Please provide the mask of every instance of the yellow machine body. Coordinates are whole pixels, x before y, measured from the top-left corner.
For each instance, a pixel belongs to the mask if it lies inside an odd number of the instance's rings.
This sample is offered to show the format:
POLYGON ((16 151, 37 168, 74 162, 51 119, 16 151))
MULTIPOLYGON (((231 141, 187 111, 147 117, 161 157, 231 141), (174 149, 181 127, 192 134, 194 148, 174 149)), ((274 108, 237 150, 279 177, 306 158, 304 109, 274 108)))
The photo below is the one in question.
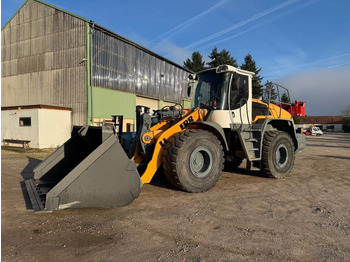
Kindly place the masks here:
MULTIPOLYGON (((187 127, 189 123, 200 121, 202 121, 208 111, 205 109, 196 108, 193 112, 189 112, 183 115, 182 120, 175 122, 169 120, 165 120, 153 126, 150 131, 142 136, 143 141, 146 143, 155 145, 154 151, 151 160, 150 160, 144 173, 140 174, 142 183, 150 183, 154 175, 162 163, 162 158, 163 148, 169 139, 171 137, 177 133, 182 132, 187 127)), ((133 158, 134 162, 139 163, 144 160, 145 156, 138 147, 133 158)))
POLYGON ((268 104, 258 99, 253 99, 251 100, 255 103, 258 103, 264 106, 269 108, 270 115, 257 115, 252 121, 252 123, 256 123, 258 120, 267 118, 272 119, 279 119, 292 120, 292 116, 290 113, 279 106, 272 103, 270 103, 268 104))

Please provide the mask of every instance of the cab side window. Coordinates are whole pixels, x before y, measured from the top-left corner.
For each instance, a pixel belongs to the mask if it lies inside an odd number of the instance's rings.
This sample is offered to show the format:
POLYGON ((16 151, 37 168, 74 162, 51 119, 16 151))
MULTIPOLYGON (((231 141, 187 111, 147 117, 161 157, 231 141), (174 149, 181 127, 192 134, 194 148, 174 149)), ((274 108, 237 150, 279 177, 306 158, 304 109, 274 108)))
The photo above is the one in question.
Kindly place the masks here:
POLYGON ((248 97, 248 76, 240 75, 236 74, 233 78, 231 83, 230 98, 230 106, 231 110, 237 109, 241 106, 245 105, 247 103, 248 97))

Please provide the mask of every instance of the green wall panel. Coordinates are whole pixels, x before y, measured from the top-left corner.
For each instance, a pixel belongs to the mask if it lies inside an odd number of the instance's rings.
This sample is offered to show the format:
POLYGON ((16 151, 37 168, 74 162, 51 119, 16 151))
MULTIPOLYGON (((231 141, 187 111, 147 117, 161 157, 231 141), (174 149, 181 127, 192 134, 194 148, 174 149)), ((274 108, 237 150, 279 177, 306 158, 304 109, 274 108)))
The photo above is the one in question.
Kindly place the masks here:
POLYGON ((190 109, 191 107, 191 101, 189 100, 183 100, 183 107, 187 109, 190 109))
POLYGON ((92 96, 93 105, 92 109, 94 118, 109 118, 113 115, 122 115, 128 119, 135 119, 136 102, 136 98, 134 94, 130 93, 113 90, 101 88, 93 87, 92 92, 93 90, 93 98, 92 96))

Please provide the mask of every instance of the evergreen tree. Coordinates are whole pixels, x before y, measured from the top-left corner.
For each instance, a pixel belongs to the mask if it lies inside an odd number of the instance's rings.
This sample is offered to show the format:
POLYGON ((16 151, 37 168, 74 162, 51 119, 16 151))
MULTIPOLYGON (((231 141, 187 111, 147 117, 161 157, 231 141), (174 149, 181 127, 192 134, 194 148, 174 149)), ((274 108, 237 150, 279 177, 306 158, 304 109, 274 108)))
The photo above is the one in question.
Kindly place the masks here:
POLYGON ((204 70, 205 68, 205 63, 202 58, 203 58, 201 54, 197 51, 196 51, 192 53, 192 60, 188 58, 184 63, 184 68, 190 70, 194 72, 198 72, 204 70))
POLYGON ((291 102, 289 96, 288 97, 287 93, 284 92, 281 97, 281 101, 282 103, 291 104, 291 102))
POLYGON ((216 47, 212 50, 212 51, 209 57, 212 60, 209 62, 207 62, 207 65, 211 68, 217 67, 217 66, 225 64, 235 66, 233 67, 238 67, 238 65, 236 59, 232 57, 228 51, 224 49, 220 52, 219 53, 216 47))
POLYGON ((263 78, 264 77, 259 76, 259 72, 261 71, 261 68, 258 69, 255 62, 250 54, 247 54, 245 57, 244 62, 240 67, 241 69, 249 71, 256 73, 255 74, 252 80, 252 93, 253 98, 259 98, 262 94, 262 87, 261 82, 263 78))
MULTIPOLYGON (((266 102, 270 102, 275 103, 278 98, 278 93, 276 89, 276 86, 271 82, 267 80, 266 84, 265 85, 266 88, 264 93, 262 93, 262 100, 266 102)), ((280 102, 279 100, 278 102, 280 102)))
POLYGON ((300 124, 301 120, 301 117, 295 116, 293 118, 294 124, 300 124))

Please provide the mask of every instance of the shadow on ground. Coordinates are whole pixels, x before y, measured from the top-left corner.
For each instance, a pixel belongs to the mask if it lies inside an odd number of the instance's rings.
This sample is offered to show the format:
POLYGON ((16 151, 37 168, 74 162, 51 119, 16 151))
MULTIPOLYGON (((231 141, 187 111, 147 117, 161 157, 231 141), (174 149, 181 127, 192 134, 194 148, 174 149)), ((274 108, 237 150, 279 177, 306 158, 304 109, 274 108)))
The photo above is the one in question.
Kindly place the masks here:
POLYGON ((34 177, 34 173, 33 170, 37 165, 41 163, 42 160, 41 160, 27 156, 28 162, 28 163, 20 173, 22 177, 24 180, 22 181, 20 181, 20 185, 27 210, 33 209, 32 204, 30 199, 29 194, 25 185, 25 180, 27 180, 31 179, 34 177))

